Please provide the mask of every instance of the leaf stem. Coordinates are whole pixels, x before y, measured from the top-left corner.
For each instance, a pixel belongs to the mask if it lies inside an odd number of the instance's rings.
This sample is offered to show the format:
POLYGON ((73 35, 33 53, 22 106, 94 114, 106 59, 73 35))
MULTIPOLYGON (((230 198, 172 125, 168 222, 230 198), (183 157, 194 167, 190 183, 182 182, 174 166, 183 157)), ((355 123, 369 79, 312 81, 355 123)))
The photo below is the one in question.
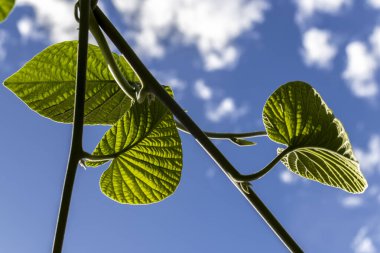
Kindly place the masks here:
MULTIPOLYGON (((204 134, 208 137, 212 139, 227 139, 233 141, 234 138, 250 138, 263 136, 267 136, 267 135, 266 131, 255 131, 251 132, 235 133, 230 133, 212 132, 204 131, 204 134)), ((178 129, 185 133, 190 134, 190 133, 186 128, 181 122, 176 121, 176 125, 178 129)))
POLYGON ((54 253, 60 253, 62 250, 67 220, 69 211, 72 192, 74 184, 77 167, 79 162, 83 155, 82 140, 83 133, 84 113, 85 90, 87 63, 88 41, 88 36, 90 0, 80 0, 80 10, 81 16, 79 26, 79 38, 77 63, 76 86, 75 97, 74 114, 72 138, 70 153, 61 200, 60 208, 57 223, 52 251, 54 253))
POLYGON ((289 148, 289 147, 285 149, 279 154, 268 164, 262 169, 259 171, 255 173, 247 175, 241 175, 237 178, 234 179, 239 182, 244 182, 251 181, 259 179, 269 172, 282 158, 294 150, 294 148, 289 148))
POLYGON ((98 23, 103 30, 119 50, 122 53, 139 76, 141 80, 145 85, 147 89, 160 99, 176 117, 194 137, 198 142, 208 153, 232 182, 239 190, 281 240, 288 248, 292 252, 303 252, 302 250, 294 240, 281 225, 270 211, 253 191, 249 186, 248 189, 243 188, 240 182, 235 181, 234 178, 240 174, 216 147, 203 132, 186 113, 176 102, 162 87, 137 56, 132 49, 113 25, 98 7, 93 10, 98 23))
POLYGON ((83 156, 83 159, 87 161, 94 162, 99 162, 108 161, 118 157, 121 152, 116 153, 108 155, 93 155, 85 152, 83 156))
POLYGON ((90 10, 89 19, 89 25, 91 33, 94 37, 97 42, 106 61, 109 69, 112 75, 119 86, 124 92, 132 101, 137 101, 136 94, 137 87, 135 87, 127 81, 117 65, 107 42, 94 17, 92 10, 90 10))

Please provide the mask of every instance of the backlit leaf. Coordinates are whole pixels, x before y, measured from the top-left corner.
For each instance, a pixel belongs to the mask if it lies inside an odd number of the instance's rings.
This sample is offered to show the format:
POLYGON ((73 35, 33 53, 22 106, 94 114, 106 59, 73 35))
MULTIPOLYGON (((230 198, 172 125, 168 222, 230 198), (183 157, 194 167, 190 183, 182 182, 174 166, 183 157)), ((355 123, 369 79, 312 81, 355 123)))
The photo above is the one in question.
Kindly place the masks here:
MULTIPOLYGON (((173 193, 178 185, 181 177, 182 161, 182 152, 181 143, 173 116, 158 99, 147 99, 141 104, 135 103, 127 113, 105 134, 93 153, 95 156, 116 154, 109 167, 102 175, 100 181, 100 185, 102 192, 110 198, 120 203, 137 204, 146 204, 160 201, 173 193)), ((99 165, 99 163, 86 163, 90 165, 99 165)))
POLYGON ((15 0, 0 0, 0 22, 4 21, 8 16, 12 10, 15 4, 15 0))
MULTIPOLYGON (((69 41, 52 45, 41 52, 28 62, 17 72, 4 81, 4 85, 12 91, 32 109, 43 116, 59 122, 67 123, 71 123, 73 119, 73 115, 77 53, 77 41, 69 41)), ((88 52, 88 63, 85 105, 85 124, 113 124, 131 107, 131 101, 116 84, 98 47, 93 45, 89 45, 88 52)), ((132 83, 138 82, 138 78, 123 57, 114 54, 117 63, 128 81, 132 83)))
MULTIPOLYGON (((268 99, 264 107, 263 114, 263 119, 269 138, 279 143, 287 145, 293 150, 281 160, 285 166, 295 173, 306 178, 331 186, 337 187, 352 193, 361 193, 366 189, 367 183, 360 170, 359 164, 354 156, 348 136, 344 129, 342 124, 334 115, 320 96, 310 85, 303 82, 296 81, 285 84, 275 91, 268 99)), ((279 148, 279 153, 283 150, 279 148)))

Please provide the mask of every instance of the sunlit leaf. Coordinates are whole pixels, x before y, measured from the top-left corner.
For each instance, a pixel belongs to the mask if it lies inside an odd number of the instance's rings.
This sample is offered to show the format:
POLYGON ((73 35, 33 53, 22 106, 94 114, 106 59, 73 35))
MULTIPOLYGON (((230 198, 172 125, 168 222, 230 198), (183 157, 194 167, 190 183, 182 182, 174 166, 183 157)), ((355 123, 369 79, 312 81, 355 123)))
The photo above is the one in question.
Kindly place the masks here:
MULTIPOLYGON (((45 49, 28 62, 17 72, 4 81, 4 85, 11 90, 32 109, 43 116, 59 122, 71 123, 73 119, 73 115, 77 53, 77 41, 70 41, 56 44, 45 49)), ((88 63, 85 105, 85 124, 113 124, 131 107, 131 101, 118 86, 114 80, 101 53, 99 48, 93 45, 89 45, 88 52, 88 63)), ((138 82, 138 79, 123 57, 114 54, 115 60, 125 76, 127 80, 133 83, 138 82)))
MULTIPOLYGON (((152 100, 147 98, 143 104, 135 103, 127 113, 105 134, 93 153, 94 156, 116 154, 109 167, 103 174, 100 180, 100 186, 103 193, 112 199, 120 203, 139 204, 146 204, 159 201, 169 196, 174 192, 180 181, 182 165, 182 152, 181 143, 174 119, 172 115, 158 99, 152 100)), ((89 165, 99 165, 99 163, 86 163, 89 165)))
POLYGON ((0 0, 0 22, 4 21, 8 16, 12 10, 15 4, 15 0, 0 0))
POLYGON ((306 178, 331 186, 337 187, 352 193, 361 193, 366 189, 367 183, 360 170, 359 164, 354 156, 348 136, 343 127, 342 123, 337 119, 317 92, 309 85, 303 82, 296 81, 288 83, 282 86, 273 93, 268 99, 264 107, 263 115, 263 119, 269 138, 279 143, 287 145, 293 150, 281 160, 285 166, 295 173, 306 178))

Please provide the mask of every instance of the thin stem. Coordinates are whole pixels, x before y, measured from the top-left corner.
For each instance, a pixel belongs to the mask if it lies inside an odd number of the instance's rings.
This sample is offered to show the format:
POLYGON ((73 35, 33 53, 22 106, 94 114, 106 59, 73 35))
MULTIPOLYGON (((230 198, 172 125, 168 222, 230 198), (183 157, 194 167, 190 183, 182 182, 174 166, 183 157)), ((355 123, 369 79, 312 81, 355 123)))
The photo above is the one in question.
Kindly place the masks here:
POLYGON ((128 96, 129 96, 132 101, 136 101, 136 87, 134 87, 127 81, 117 65, 114 58, 112 53, 104 36, 97 23, 93 14, 92 10, 90 10, 89 19, 90 30, 92 34, 97 42, 106 61, 109 69, 115 80, 119 86, 124 92, 128 96))
POLYGON ((279 154, 268 164, 262 169, 259 171, 255 173, 247 175, 242 175, 237 178, 234 179, 239 182, 244 182, 251 181, 259 179, 269 172, 282 158, 294 150, 293 148, 289 148, 289 147, 285 149, 279 154))
POLYGON ((118 155, 122 152, 117 152, 119 153, 116 153, 108 155, 93 155, 88 153, 84 153, 83 158, 85 160, 91 162, 99 162, 108 161, 118 157, 118 155))
MULTIPOLYGON (((222 139, 241 138, 250 138, 263 136, 267 136, 267 135, 266 131, 255 131, 251 132, 235 133, 228 133, 212 132, 204 131, 204 134, 208 137, 212 139, 222 139)), ((176 125, 178 129, 185 133, 190 134, 190 133, 186 128, 181 122, 176 121, 176 125)))
POLYGON ((252 189, 251 187, 247 187, 247 189, 241 187, 242 186, 235 182, 235 185, 248 201, 256 210, 263 219, 270 227, 272 230, 280 239, 283 242, 290 252, 297 253, 302 253, 303 251, 297 243, 289 234, 282 225, 271 212, 258 196, 252 189))
POLYGON ((85 86, 86 80, 87 59, 88 43, 88 30, 89 24, 88 20, 90 7, 90 0, 80 0, 80 13, 81 15, 79 27, 79 38, 77 63, 76 86, 75 96, 74 115, 71 148, 69 158, 61 200, 60 208, 57 223, 54 242, 52 250, 53 253, 60 253, 62 250, 67 220, 69 211, 72 192, 74 184, 77 167, 79 162, 82 157, 83 150, 82 147, 82 141, 84 117, 85 86))
POLYGON ((276 219, 270 211, 253 191, 249 186, 248 191, 244 190, 239 182, 235 181, 234 177, 241 175, 208 138, 202 131, 186 113, 166 91, 162 87, 140 60, 122 36, 97 6, 94 11, 95 16, 100 26, 119 50, 129 62, 139 76, 142 82, 146 85, 149 90, 159 98, 194 137, 198 142, 214 160, 218 164, 221 169, 245 197, 282 241, 288 248, 291 252, 303 252, 302 250, 294 240, 276 219))
MULTIPOLYGON (((258 172, 247 175, 241 175, 234 178, 236 181, 241 182, 253 181, 259 179, 269 172, 283 157, 290 153, 294 149, 287 148, 278 155, 268 164, 258 172)), ((204 134, 208 137, 212 139, 226 139, 230 140, 235 143, 234 138, 250 138, 254 137, 267 136, 266 131, 260 131, 240 133, 222 133, 208 132, 204 131, 204 134)), ((176 122, 177 128, 185 133, 190 134, 186 128, 180 122, 176 122)))

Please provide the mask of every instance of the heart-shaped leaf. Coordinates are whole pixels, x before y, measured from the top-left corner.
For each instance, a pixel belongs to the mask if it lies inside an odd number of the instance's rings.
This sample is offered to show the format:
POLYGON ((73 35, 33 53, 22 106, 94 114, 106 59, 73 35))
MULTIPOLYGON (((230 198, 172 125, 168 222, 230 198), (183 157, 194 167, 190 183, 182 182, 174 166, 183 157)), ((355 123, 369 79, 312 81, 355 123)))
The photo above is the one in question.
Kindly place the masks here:
MULTIPOLYGON (((286 84, 277 89, 268 99, 264 107, 263 114, 263 119, 266 130, 270 139, 276 142, 287 145, 292 151, 281 160, 285 166, 295 173, 306 178, 331 186, 340 188, 351 193, 361 193, 366 189, 367 183, 359 168, 359 164, 354 156, 348 136, 343 127, 342 123, 337 119, 318 93, 308 84, 298 81, 294 81, 286 84)), ((279 148, 279 153, 283 150, 279 148)))
POLYGON ((0 0, 0 22, 4 21, 8 16, 12 10, 15 4, 15 0, 0 0))
MULTIPOLYGON (((41 52, 28 62, 17 72, 4 81, 4 85, 11 90, 32 109, 43 116, 59 122, 68 123, 72 122, 73 116, 75 85, 77 54, 78 41, 69 41, 52 45, 41 52)), ((88 52, 88 61, 87 78, 85 100, 85 117, 84 119, 86 124, 113 124, 131 107, 131 101, 118 86, 109 70, 100 50, 97 46, 89 45, 88 52)), ((133 71, 123 57, 114 54, 116 62, 128 81, 136 84, 139 80, 133 71)))
MULTIPOLYGON (((93 152, 94 156, 110 155, 115 154, 113 159, 108 169, 102 175, 100 181, 100 186, 103 193, 112 199, 120 203, 137 204, 147 204, 160 201, 173 193, 178 185, 180 180, 182 167, 182 154, 181 141, 172 115, 162 103, 156 99, 152 100, 148 98, 141 104, 135 103, 131 108, 103 137, 93 152)), ((96 166, 101 163, 95 163, 87 162, 86 164, 92 166, 96 166)))

